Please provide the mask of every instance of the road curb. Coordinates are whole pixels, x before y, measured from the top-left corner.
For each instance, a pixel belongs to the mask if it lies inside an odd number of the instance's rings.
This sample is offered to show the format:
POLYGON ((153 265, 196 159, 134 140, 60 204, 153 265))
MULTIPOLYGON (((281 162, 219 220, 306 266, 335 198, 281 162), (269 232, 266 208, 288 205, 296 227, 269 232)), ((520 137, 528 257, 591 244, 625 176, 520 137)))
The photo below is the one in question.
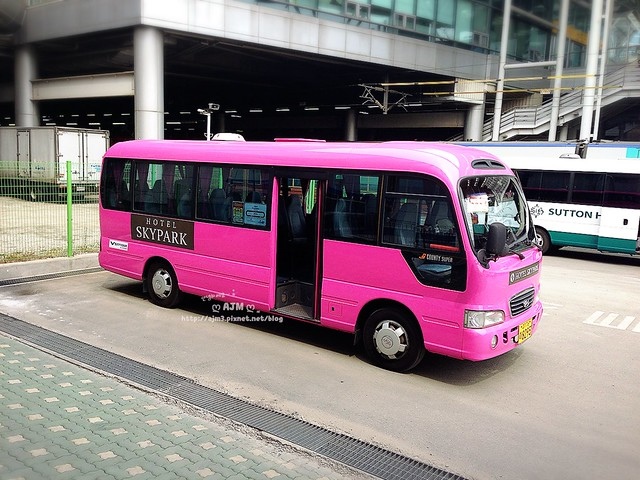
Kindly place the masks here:
POLYGON ((0 265, 0 281, 32 277, 36 276, 68 272, 70 271, 91 269, 99 267, 97 252, 69 257, 55 258, 5 264, 0 265))

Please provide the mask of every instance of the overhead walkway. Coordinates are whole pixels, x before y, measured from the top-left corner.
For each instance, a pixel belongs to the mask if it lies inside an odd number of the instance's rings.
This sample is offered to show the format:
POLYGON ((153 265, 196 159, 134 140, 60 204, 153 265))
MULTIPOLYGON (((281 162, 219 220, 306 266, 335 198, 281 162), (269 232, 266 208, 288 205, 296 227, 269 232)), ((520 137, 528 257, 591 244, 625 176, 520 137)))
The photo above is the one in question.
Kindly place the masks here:
MULTIPOLYGON (((552 105, 552 98, 535 107, 518 107, 502 112, 500 127, 500 141, 541 135, 549 131, 551 119, 552 105)), ((640 98, 640 63, 634 61, 605 75, 603 84, 601 108, 604 110, 630 98, 640 98)), ((578 121, 581 116, 584 89, 577 88, 560 97, 560 105, 558 119, 558 128, 578 121)), ((488 141, 492 140, 493 119, 489 119, 483 126, 482 141, 488 141)), ((463 140, 462 135, 451 140, 456 141, 463 140)))

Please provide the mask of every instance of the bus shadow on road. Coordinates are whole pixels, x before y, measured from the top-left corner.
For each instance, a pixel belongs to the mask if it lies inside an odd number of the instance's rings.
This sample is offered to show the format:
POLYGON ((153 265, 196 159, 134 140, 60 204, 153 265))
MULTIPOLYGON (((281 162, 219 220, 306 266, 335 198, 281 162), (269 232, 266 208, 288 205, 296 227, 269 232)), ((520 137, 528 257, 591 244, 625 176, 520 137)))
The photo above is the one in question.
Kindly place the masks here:
MULTIPOLYGON (((310 345, 348 357, 355 357, 366 363, 370 363, 361 345, 354 345, 354 338, 352 334, 326 328, 310 323, 285 318, 281 321, 228 321, 238 328, 250 328, 267 334, 310 345)), ((518 360, 522 353, 522 349, 516 349, 495 358, 479 362, 466 361, 427 352, 421 363, 407 374, 416 375, 439 382, 457 386, 465 386, 479 383, 511 368, 518 360)), ((215 301, 205 301, 200 297, 186 294, 177 310, 190 314, 197 318, 212 317, 212 306, 215 301)), ((140 282, 124 280, 106 285, 104 287, 129 297, 147 301, 140 282)), ((149 308, 160 309, 160 308, 149 303, 149 308)), ((256 312, 255 315, 264 315, 264 312, 256 312)))
POLYGON ((143 291, 142 284, 138 281, 117 277, 114 275, 110 275, 108 282, 103 284, 102 287, 110 291, 125 295, 128 297, 136 298, 147 302, 147 298, 143 291))
POLYGON ((200 316, 210 316, 213 320, 212 305, 218 305, 222 308, 217 310, 225 315, 221 315, 222 318, 237 317, 237 321, 232 321, 221 320, 235 325, 241 328, 249 328, 311 345, 348 356, 356 355, 356 349, 353 345, 353 335, 347 333, 329 329, 315 324, 282 317, 269 312, 249 312, 245 311, 235 312, 226 312, 222 311, 223 302, 205 301, 199 297, 186 294, 179 308, 190 313, 200 316), (251 321, 253 317, 257 321, 251 321))
MULTIPOLYGON (((285 318, 280 321, 243 321, 245 316, 251 316, 246 312, 225 312, 227 317, 244 317, 238 321, 217 320, 212 313, 212 304, 224 305, 223 303, 204 299, 195 295, 185 294, 181 304, 173 311, 182 312, 187 316, 201 320, 218 321, 224 321, 240 328, 249 328, 311 345, 348 356, 353 356, 357 354, 357 349, 353 345, 353 335, 313 324, 285 318)), ((138 299, 146 303, 150 309, 164 310, 149 302, 140 282, 124 279, 118 279, 103 285, 104 288, 132 299, 138 299)), ((273 315, 263 312, 254 312, 255 316, 266 316, 273 317, 273 315)), ((222 313, 222 307, 218 310, 222 313)))
POLYGON ((477 362, 466 360, 461 360, 434 354, 428 352, 422 361, 411 373, 440 382, 457 386, 466 386, 479 383, 511 369, 518 361, 523 352, 521 348, 517 348, 502 355, 490 359, 477 362))
MULTIPOLYGON (((420 364, 407 374, 411 375, 417 375, 440 382, 460 386, 476 384, 508 369, 517 362, 522 353, 520 349, 515 349, 501 356, 480 362, 465 361, 434 354, 428 352, 420 364)), ((274 335, 310 345, 350 357, 354 356, 363 362, 370 363, 364 352, 361 344, 354 345, 354 338, 352 334, 329 329, 313 324, 285 318, 282 322, 238 322, 237 325, 242 328, 250 328, 274 335)), ((180 307, 195 314, 205 315, 210 313, 211 302, 203 302, 199 297, 187 296, 180 307)))

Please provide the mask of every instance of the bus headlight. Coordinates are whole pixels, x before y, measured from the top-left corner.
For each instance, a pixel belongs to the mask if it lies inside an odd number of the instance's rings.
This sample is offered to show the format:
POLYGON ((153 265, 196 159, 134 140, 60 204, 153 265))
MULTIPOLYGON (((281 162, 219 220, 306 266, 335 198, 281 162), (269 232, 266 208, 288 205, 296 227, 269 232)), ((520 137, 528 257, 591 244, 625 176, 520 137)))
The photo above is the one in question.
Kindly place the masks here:
POLYGON ((504 311, 481 311, 465 310, 464 328, 480 329, 488 327, 505 322, 504 321, 504 311))

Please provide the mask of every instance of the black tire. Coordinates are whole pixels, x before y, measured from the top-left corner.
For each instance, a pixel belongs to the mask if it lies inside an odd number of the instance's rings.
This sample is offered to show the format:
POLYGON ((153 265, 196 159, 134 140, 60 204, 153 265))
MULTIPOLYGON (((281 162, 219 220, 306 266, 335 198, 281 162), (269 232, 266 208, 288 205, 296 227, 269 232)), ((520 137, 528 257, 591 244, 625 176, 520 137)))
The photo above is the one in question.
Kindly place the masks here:
POLYGON ((547 231, 541 228, 536 227, 535 229, 538 245, 544 255, 552 253, 556 249, 552 245, 550 237, 547 231))
POLYGON ((414 320, 398 310, 390 308, 382 308, 373 312, 365 322, 363 333, 363 341, 365 352, 373 364, 386 369, 399 372, 405 372, 415 367, 425 355, 425 351, 422 334, 414 320))
POLYGON ((145 280, 145 285, 149 300, 154 304, 166 308, 173 308, 180 302, 182 295, 179 289, 177 278, 175 272, 169 264, 161 261, 151 263, 148 268, 145 280))

